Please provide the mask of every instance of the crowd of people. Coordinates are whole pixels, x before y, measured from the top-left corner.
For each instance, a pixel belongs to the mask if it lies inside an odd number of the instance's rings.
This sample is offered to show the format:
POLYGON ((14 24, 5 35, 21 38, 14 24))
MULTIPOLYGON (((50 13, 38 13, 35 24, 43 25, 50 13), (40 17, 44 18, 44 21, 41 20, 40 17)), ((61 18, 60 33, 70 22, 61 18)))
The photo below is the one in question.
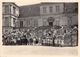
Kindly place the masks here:
POLYGON ((11 32, 7 32, 4 34, 2 36, 3 45, 47 45, 51 46, 49 45, 54 46, 58 46, 56 45, 60 46, 58 45, 64 45, 69 44, 67 45, 71 44, 69 45, 75 45, 73 44, 77 45, 76 41, 77 43, 77 40, 74 40, 76 35, 76 39, 78 39, 77 34, 78 36, 78 29, 75 25, 73 28, 69 27, 71 28, 67 27, 67 28, 62 26, 60 29, 55 29, 52 27, 53 28, 48 28, 47 30, 47 28, 43 30, 36 30, 38 31, 27 29, 26 31, 14 30, 11 32))

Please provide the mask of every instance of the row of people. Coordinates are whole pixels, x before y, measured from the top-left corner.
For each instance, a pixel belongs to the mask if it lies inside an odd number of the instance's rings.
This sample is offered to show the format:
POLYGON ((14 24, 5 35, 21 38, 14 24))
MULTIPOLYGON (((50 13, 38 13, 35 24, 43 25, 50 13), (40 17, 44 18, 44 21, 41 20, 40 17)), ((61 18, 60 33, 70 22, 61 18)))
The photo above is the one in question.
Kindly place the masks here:
POLYGON ((23 38, 15 38, 11 37, 11 39, 8 35, 8 37, 4 37, 3 35, 3 45, 31 45, 38 44, 39 40, 35 38, 34 39, 32 38, 28 38, 30 39, 26 38, 22 37, 23 38))
MULTIPOLYGON (((18 32, 12 32, 8 34, 4 34, 2 38, 3 38, 3 45, 35 45, 35 44, 43 44, 41 39, 39 39, 39 37, 34 37, 34 36, 36 36, 35 32, 34 33, 30 33, 30 32, 21 32, 21 31, 18 31, 18 32), (33 36, 33 37, 32 37, 33 36)), ((55 30, 48 29, 51 31, 45 32, 45 31, 47 31, 47 29, 41 32, 44 32, 43 35, 41 35, 43 39, 44 36, 45 38, 49 36, 51 36, 53 38, 55 34, 55 37, 57 37, 57 35, 60 35, 60 34, 63 35, 69 32, 65 32, 65 30, 62 29, 59 29, 57 30, 55 29, 55 30), (55 31, 57 31, 55 32, 55 31), (60 31, 62 31, 60 32, 60 31), (63 32, 64 31, 64 32, 63 32), (53 35, 53 36, 52 35, 53 35)), ((71 34, 73 29, 77 31, 76 28, 74 28, 69 31, 71 34)), ((68 31, 68 30, 67 31, 68 31)), ((53 43, 54 44, 54 43, 53 43)))

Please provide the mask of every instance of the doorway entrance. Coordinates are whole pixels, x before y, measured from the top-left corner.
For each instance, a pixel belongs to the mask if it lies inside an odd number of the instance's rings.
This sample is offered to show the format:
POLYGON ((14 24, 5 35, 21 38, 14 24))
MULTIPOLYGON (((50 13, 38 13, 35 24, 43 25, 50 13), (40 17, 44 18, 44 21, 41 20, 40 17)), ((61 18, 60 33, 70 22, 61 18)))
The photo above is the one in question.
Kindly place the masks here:
POLYGON ((54 18, 53 17, 49 17, 47 21, 48 21, 49 26, 53 26, 54 18))
POLYGON ((49 22, 49 26, 53 26, 53 22, 49 22))

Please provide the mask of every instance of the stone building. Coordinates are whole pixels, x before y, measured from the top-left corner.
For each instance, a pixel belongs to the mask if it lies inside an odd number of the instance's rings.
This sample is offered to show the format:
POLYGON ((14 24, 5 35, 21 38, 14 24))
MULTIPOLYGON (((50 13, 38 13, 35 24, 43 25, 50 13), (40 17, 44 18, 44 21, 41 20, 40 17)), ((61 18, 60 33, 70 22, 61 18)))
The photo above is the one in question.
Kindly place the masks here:
POLYGON ((54 25, 61 26, 66 26, 64 25, 68 26, 73 25, 78 25, 78 12, 77 14, 78 8, 77 3, 57 3, 47 2, 43 2, 41 3, 32 5, 28 5, 20 6, 20 15, 18 21, 18 25, 19 23, 20 30, 26 30, 27 28, 45 26, 52 26, 53 28, 54 25))
POLYGON ((26 29, 30 28, 28 29, 33 28, 44 26, 52 26, 52 27, 56 25, 59 26, 66 26, 64 25, 69 26, 78 25, 78 3, 58 3, 48 2, 44 2, 37 4, 30 5, 26 5, 18 7, 15 3, 11 2, 3 2, 2 7, 3 11, 2 12, 2 24, 3 22, 2 26, 3 30, 2 31, 4 32, 11 31, 15 29, 24 30, 28 30, 26 29))
POLYGON ((10 32, 17 27, 17 22, 19 14, 19 8, 15 3, 11 2, 3 2, 2 5, 2 30, 3 34, 7 32, 10 32))

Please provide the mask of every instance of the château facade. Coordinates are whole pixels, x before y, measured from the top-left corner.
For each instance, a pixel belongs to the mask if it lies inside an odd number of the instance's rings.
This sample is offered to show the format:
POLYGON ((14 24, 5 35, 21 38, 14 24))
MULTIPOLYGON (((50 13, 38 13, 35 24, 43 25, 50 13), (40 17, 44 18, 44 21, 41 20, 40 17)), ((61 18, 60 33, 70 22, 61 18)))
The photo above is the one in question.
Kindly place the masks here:
POLYGON ((2 9, 3 9, 2 16, 3 14, 2 19, 3 17, 2 22, 3 24, 2 25, 3 31, 2 29, 3 33, 4 33, 8 31, 11 31, 17 29, 22 30, 20 31, 26 30, 32 28, 34 28, 44 26, 52 26, 52 27, 56 25, 59 26, 69 26, 78 25, 78 3, 58 3, 48 2, 44 2, 36 4, 31 5, 17 6, 15 3, 11 2, 3 2, 2 9))

